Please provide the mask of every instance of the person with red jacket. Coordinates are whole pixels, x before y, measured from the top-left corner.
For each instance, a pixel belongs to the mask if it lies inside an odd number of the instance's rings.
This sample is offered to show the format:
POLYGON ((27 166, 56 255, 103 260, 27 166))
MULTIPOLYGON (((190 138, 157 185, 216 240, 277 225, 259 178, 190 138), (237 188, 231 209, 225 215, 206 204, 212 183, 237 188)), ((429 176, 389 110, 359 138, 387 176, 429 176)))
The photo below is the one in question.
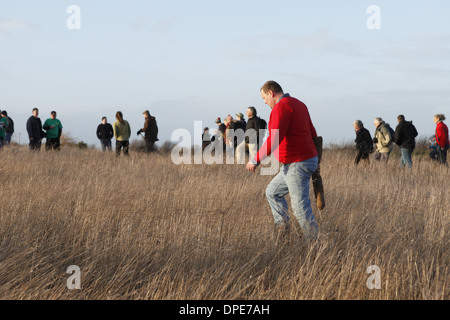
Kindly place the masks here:
POLYGON ((316 239, 318 232, 318 226, 312 211, 309 195, 309 181, 318 168, 318 154, 314 142, 317 134, 310 117, 308 109, 304 103, 284 93, 280 85, 274 81, 267 81, 261 89, 261 95, 267 105, 272 109, 268 126, 269 135, 264 144, 258 152, 254 159, 251 159, 247 165, 247 170, 255 172, 257 167, 262 161, 273 153, 278 161, 282 163, 279 173, 269 184, 266 190, 266 194, 275 222, 276 229, 288 230, 290 223, 288 212, 288 207, 285 197, 289 192, 294 215, 301 226, 306 241, 316 239))
POLYGON ((447 125, 443 122, 446 118, 443 114, 439 114, 434 116, 434 121, 436 125, 436 134, 435 132, 437 146, 437 150, 439 155, 439 162, 448 166, 447 161, 447 152, 449 148, 449 133, 447 125))

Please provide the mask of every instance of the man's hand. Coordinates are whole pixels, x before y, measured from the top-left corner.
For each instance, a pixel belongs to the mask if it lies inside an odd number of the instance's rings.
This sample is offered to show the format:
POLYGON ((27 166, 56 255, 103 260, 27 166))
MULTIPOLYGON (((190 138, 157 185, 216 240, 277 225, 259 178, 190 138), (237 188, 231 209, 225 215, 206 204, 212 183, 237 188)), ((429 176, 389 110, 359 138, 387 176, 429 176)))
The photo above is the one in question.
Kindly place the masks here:
POLYGON ((249 161, 246 167, 247 170, 253 172, 253 173, 256 172, 256 168, 258 167, 250 162, 249 161))
POLYGON ((140 129, 137 133, 138 137, 142 131, 140 129))

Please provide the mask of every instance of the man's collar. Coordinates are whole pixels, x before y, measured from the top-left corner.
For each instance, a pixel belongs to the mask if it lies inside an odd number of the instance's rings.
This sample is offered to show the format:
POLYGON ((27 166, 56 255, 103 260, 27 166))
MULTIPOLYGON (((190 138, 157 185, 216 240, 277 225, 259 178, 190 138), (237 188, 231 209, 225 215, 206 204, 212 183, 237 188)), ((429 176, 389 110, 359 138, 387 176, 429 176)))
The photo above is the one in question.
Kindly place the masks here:
POLYGON ((277 102, 278 103, 284 98, 290 97, 290 94, 288 93, 284 94, 277 102))

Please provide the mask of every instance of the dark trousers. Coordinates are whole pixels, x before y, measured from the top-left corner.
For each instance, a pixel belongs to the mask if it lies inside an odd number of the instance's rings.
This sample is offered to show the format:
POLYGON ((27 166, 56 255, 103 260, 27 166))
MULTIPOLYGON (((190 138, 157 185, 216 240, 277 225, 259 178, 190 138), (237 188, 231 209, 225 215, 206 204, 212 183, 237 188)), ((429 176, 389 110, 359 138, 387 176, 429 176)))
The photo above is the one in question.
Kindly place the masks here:
POLYGON ((102 139, 100 140, 101 142, 101 146, 103 151, 106 151, 107 148, 110 152, 112 150, 111 139, 102 139))
POLYGON ((60 149, 60 138, 58 137, 56 138, 46 138, 46 151, 52 150, 56 150, 59 151, 60 149))
POLYGON ((438 159, 441 164, 448 165, 447 162, 447 152, 449 148, 449 146, 448 146, 443 150, 442 151, 440 146, 437 147, 438 155, 438 159))
POLYGON ((355 160, 355 164, 358 165, 361 160, 366 160, 368 164, 370 162, 369 157, 369 153, 367 153, 367 152, 363 150, 359 150, 358 154, 355 160))
POLYGON ((121 151, 123 148, 123 154, 126 156, 130 155, 129 154, 129 141, 116 141, 116 155, 117 157, 120 156, 121 151))
POLYGON ((155 141, 149 141, 145 140, 145 152, 148 153, 153 152, 154 150, 154 145, 155 141))
POLYGON ((34 140, 30 140, 29 147, 31 151, 40 151, 41 149, 41 140, 33 139, 34 140))

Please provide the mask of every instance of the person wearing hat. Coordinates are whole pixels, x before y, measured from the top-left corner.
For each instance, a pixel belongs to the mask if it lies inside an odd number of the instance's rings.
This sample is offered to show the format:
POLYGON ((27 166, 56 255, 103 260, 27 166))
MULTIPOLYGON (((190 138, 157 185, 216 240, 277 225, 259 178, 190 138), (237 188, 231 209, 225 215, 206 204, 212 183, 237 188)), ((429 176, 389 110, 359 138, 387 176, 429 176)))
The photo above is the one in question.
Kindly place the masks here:
MULTIPOLYGON (((215 121, 215 122, 218 126, 218 131, 217 135, 222 139, 221 141, 223 144, 223 145, 224 150, 226 146, 225 143, 226 130, 227 128, 226 126, 222 121, 220 117, 218 117, 215 121)), ((219 141, 221 140, 217 140, 219 141)))
POLYGON ((59 119, 56 118, 57 114, 56 111, 51 111, 50 116, 44 123, 43 127, 46 132, 46 150, 60 150, 60 139, 62 132, 63 127, 59 119))
POLYGON ((137 135, 140 135, 141 133, 145 133, 144 140, 145 138, 145 152, 148 153, 154 151, 154 142, 159 141, 157 137, 158 133, 158 128, 155 117, 151 116, 149 111, 147 110, 143 112, 143 114, 145 119, 144 128, 140 129, 137 133, 137 135))
POLYGON ((2 112, 1 110, 1 117, 6 118, 8 125, 6 129, 5 141, 5 145, 7 145, 9 146, 11 142, 11 138, 14 132, 14 121, 8 116, 7 111, 3 110, 2 112))

